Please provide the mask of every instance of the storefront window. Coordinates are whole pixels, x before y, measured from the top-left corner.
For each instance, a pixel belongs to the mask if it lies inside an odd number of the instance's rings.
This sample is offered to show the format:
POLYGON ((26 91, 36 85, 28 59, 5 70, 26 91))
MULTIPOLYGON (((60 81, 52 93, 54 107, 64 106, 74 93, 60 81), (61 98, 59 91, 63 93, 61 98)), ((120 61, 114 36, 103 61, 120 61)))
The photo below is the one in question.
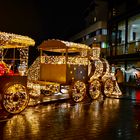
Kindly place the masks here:
POLYGON ((128 53, 135 53, 140 47, 140 14, 138 15, 137 15, 133 17, 131 17, 128 21, 128 53))
POLYGON ((107 29, 102 29, 102 35, 107 35, 107 29))
POLYGON ((118 37, 117 35, 118 44, 124 44, 125 42, 125 22, 122 22, 118 24, 118 37))
POLYGON ((101 48, 107 48, 107 43, 105 42, 101 42, 101 48))
POLYGON ((118 24, 118 28, 117 39, 117 55, 121 55, 125 53, 125 22, 123 22, 125 21, 121 22, 118 24))
POLYGON ((117 25, 115 24, 113 25, 112 25, 111 29, 112 27, 111 34, 111 42, 110 55, 115 56, 116 52, 116 44, 117 46, 116 41, 117 31, 116 33, 117 29, 117 25))

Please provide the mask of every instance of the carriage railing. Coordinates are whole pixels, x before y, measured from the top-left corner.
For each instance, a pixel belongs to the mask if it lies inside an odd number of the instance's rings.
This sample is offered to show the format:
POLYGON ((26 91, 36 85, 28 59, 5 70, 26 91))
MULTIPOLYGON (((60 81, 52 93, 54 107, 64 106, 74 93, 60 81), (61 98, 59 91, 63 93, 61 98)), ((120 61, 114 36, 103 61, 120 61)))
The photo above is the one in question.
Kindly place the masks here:
MULTIPOLYGON (((48 64, 66 64, 66 61, 65 56, 49 56, 45 55, 47 56, 41 56, 41 63, 48 64)), ((88 65, 89 63, 89 62, 88 58, 77 56, 79 57, 75 56, 77 57, 68 57, 67 64, 73 64, 84 65, 88 65)))

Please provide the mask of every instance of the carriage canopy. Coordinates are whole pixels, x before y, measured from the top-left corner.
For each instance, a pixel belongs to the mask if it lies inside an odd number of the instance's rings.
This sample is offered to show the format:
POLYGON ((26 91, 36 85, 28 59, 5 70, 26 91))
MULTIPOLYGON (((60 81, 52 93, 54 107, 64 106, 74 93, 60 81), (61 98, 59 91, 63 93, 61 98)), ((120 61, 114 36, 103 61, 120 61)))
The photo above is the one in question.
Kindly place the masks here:
POLYGON ((89 49, 90 49, 90 47, 84 44, 77 43, 65 41, 52 39, 48 39, 50 40, 45 41, 44 40, 38 48, 41 50, 53 52, 58 52, 63 53, 70 52, 68 53, 80 52, 80 50, 89 49))
POLYGON ((35 41, 27 36, 24 36, 11 33, 0 32, 0 48, 5 48, 3 49, 10 48, 19 48, 33 46, 35 45, 35 41))

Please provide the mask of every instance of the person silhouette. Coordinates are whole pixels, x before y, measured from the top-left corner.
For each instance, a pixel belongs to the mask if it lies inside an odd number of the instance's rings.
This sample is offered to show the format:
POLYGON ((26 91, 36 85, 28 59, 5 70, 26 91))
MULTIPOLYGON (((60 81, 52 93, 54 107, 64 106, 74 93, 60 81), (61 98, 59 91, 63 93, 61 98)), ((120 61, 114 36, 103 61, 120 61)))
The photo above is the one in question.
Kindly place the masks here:
POLYGON ((123 91, 123 87, 124 77, 122 70, 119 68, 117 69, 116 70, 116 74, 115 75, 116 79, 121 91, 123 91))

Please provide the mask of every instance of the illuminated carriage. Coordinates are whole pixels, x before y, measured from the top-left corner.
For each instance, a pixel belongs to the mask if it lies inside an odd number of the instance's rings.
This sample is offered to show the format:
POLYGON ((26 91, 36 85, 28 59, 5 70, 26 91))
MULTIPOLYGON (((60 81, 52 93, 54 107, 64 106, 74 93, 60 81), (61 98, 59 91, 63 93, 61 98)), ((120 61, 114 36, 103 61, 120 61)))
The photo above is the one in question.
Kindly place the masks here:
POLYGON ((29 101, 29 96, 27 88, 27 80, 28 60, 28 56, 29 46, 34 46, 35 43, 34 40, 26 36, 23 36, 9 33, 1 32, 0 33, 0 101, 2 108, 9 112, 10 113, 14 114, 19 113, 24 110, 27 106, 29 101))
POLYGON ((63 41, 61 40, 57 40, 51 39, 53 40, 48 40, 43 42, 38 48, 40 51, 40 55, 34 62, 29 69, 28 74, 28 87, 30 90, 30 95, 38 97, 42 94, 44 94, 49 97, 50 97, 57 93, 63 94, 66 93, 76 102, 79 102, 83 100, 88 93, 92 99, 96 99, 102 94, 108 97, 117 96, 121 95, 121 92, 116 81, 115 80, 114 75, 110 72, 110 68, 108 62, 104 59, 100 57, 100 47, 94 47, 90 48, 90 47, 84 44, 63 41))

